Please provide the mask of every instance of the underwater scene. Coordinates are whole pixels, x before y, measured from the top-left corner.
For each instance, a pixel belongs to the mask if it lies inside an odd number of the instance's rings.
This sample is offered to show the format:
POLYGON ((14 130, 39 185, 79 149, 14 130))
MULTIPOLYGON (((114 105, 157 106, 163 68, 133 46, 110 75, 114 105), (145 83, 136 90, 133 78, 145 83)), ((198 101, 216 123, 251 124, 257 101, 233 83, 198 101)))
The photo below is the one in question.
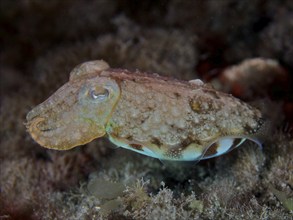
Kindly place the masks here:
POLYGON ((147 1, 125 0, 67 0, 63 1, 21 0, 17 1, 1 0, 0 5, 0 126, 0 220, 83 219, 140 220, 231 219, 293 219, 293 1, 205 0, 173 0, 147 1))

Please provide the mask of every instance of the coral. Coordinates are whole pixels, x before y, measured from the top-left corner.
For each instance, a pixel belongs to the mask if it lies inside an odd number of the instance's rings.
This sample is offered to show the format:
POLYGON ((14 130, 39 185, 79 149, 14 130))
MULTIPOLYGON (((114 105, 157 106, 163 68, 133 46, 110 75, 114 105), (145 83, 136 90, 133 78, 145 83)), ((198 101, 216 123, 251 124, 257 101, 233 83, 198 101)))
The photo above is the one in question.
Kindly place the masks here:
POLYGON ((279 63, 274 60, 270 59, 258 58, 254 58, 245 60, 239 64, 225 69, 219 77, 221 83, 225 87, 221 89, 227 92, 227 93, 231 93, 235 96, 240 98, 243 100, 254 100, 270 96, 275 96, 279 94, 285 94, 288 92, 289 80, 289 75, 279 63))

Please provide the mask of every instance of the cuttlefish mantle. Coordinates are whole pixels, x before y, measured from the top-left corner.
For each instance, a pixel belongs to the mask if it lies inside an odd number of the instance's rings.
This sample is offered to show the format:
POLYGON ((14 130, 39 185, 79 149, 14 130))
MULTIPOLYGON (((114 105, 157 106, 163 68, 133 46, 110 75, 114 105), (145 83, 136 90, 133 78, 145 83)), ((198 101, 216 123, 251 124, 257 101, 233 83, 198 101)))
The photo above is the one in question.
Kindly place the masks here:
POLYGON ((149 156, 165 160, 190 161, 211 158, 226 153, 242 144, 247 139, 259 143, 258 137, 262 132, 264 125, 264 120, 260 111, 232 96, 216 90, 200 80, 182 81, 160 76, 156 74, 148 74, 137 71, 133 72, 123 69, 113 69, 103 60, 85 62, 77 67, 70 73, 70 80, 45 101, 30 111, 27 115, 27 129, 34 140, 44 147, 59 150, 67 150, 86 143, 103 136, 107 136, 115 145, 149 156))

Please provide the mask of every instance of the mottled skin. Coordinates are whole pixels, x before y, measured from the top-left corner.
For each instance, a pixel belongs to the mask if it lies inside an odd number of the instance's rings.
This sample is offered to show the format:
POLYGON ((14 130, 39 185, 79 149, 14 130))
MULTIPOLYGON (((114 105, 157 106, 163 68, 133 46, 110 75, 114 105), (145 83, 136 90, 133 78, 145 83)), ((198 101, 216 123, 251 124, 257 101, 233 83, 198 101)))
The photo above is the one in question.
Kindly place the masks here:
POLYGON ((220 155, 238 146, 247 138, 257 142, 257 137, 263 124, 260 111, 227 94, 219 92, 197 80, 187 82, 163 77, 155 74, 148 74, 118 69, 112 69, 103 61, 89 61, 75 68, 71 73, 69 82, 64 85, 47 100, 27 114, 27 128, 33 138, 44 147, 61 150, 69 149, 89 142, 96 138, 106 135, 116 145, 156 158, 170 160, 195 160, 204 159, 220 155))

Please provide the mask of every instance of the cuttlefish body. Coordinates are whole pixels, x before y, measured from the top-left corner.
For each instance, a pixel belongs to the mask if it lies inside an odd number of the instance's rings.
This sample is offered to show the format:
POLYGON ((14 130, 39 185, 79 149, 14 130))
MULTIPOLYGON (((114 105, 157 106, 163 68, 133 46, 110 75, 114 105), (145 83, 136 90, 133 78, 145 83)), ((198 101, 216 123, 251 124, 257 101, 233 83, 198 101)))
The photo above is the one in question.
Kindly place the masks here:
POLYGON ((121 69, 111 69, 106 62, 100 60, 87 62, 78 66, 71 72, 69 82, 64 85, 49 98, 28 113, 26 126, 33 139, 41 145, 47 148, 62 150, 70 149, 76 146, 85 144, 99 137, 106 136, 115 144, 142 154, 165 160, 190 161, 211 158, 227 152, 237 147, 247 139, 259 143, 257 138, 262 129, 264 122, 260 111, 232 96, 218 91, 198 80, 186 81, 181 81, 160 76, 156 74, 148 74, 137 72, 131 72, 121 69))

